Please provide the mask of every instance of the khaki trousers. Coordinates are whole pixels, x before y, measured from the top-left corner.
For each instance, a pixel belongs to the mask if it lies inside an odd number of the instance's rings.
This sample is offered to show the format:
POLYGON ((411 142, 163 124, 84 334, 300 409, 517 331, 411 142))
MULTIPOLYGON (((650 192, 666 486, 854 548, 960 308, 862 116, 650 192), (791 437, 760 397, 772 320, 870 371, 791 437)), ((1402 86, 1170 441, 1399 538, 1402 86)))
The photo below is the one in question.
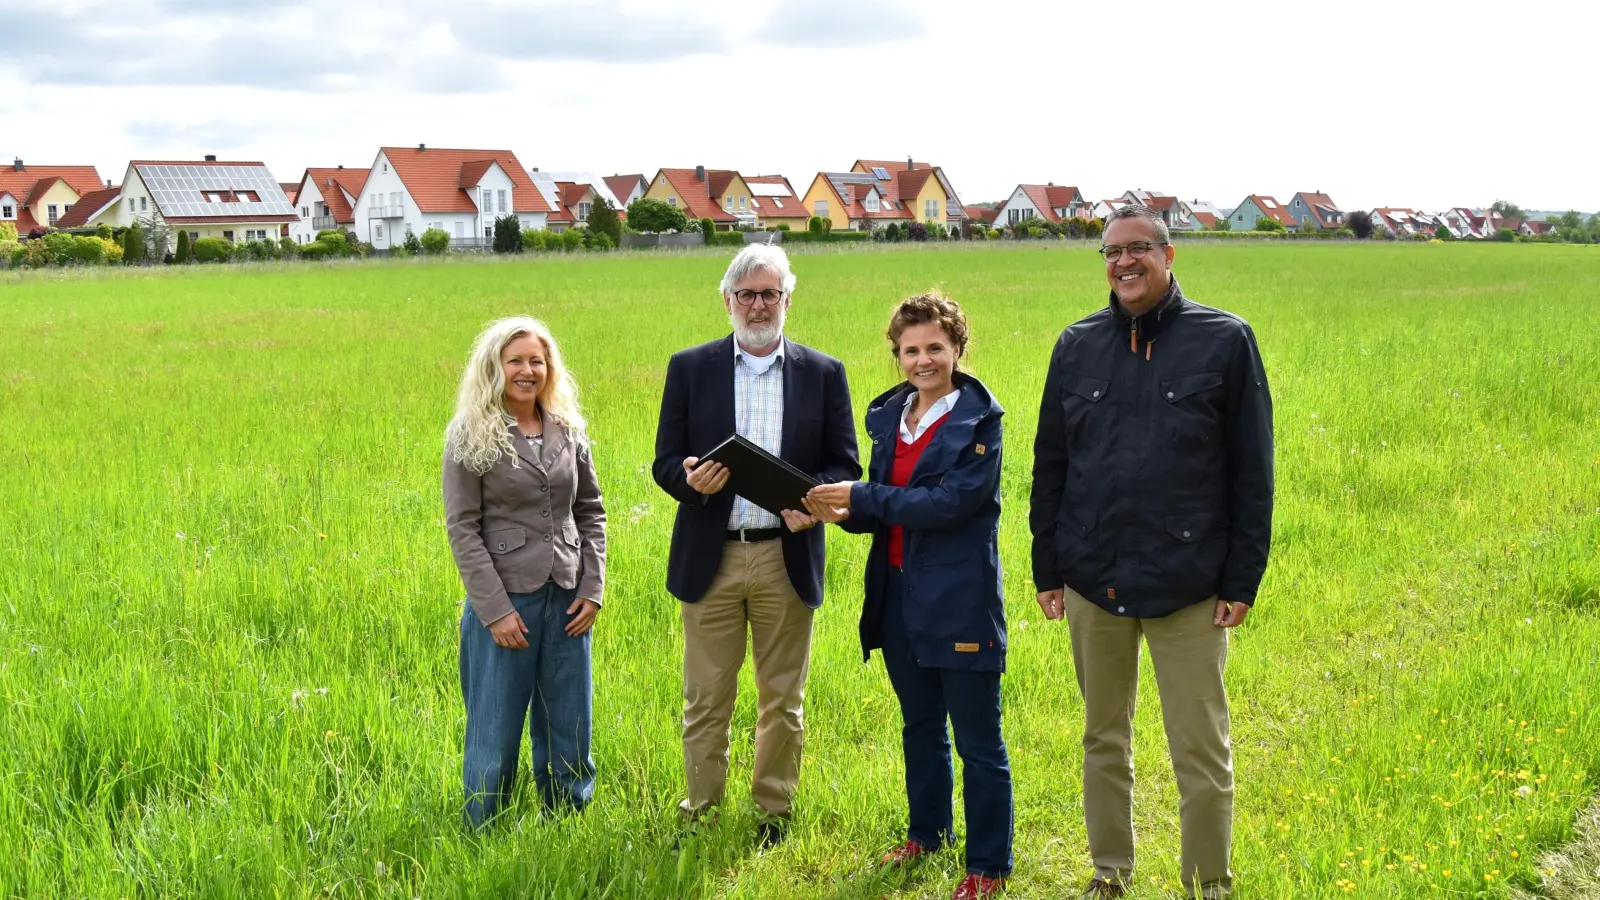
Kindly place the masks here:
POLYGON ((1163 618, 1141 619, 1115 616, 1067 588, 1064 594, 1077 678, 1085 706, 1083 793, 1089 845, 1097 876, 1114 882, 1127 882, 1134 868, 1132 723, 1136 700, 1141 634, 1148 643, 1159 691, 1165 729, 1180 798, 1181 876, 1190 897, 1225 898, 1232 892, 1230 865, 1233 785, 1228 708, 1223 676, 1228 644, 1227 630, 1213 625, 1215 599, 1198 603, 1163 618))
POLYGON ((803 603, 788 579, 780 539, 756 543, 727 542, 718 573, 703 598, 695 603, 681 603, 685 645, 683 738, 687 793, 679 808, 686 817, 700 814, 723 799, 727 780, 731 719, 745 655, 747 626, 753 655, 758 702, 752 786, 753 799, 766 817, 789 818, 798 781, 803 741, 802 709, 812 635, 813 611, 803 603))

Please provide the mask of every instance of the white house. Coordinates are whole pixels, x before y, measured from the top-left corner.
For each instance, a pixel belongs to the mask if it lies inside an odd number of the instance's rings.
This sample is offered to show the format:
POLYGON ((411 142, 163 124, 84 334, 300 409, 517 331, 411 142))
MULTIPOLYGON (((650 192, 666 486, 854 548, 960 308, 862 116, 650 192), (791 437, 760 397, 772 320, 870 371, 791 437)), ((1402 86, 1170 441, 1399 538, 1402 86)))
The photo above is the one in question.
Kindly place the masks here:
POLYGON ((210 236, 236 242, 251 240, 278 240, 285 225, 295 222, 295 213, 276 178, 263 163, 220 161, 208 154, 203 161, 131 161, 123 180, 118 201, 98 216, 97 221, 124 227, 137 222, 162 222, 169 228, 171 246, 175 247, 178 231, 187 231, 191 241, 210 236))
POLYGON ((601 199, 608 201, 614 210, 622 211, 626 208, 608 186, 607 180, 587 172, 560 172, 535 169, 530 172, 530 178, 552 208, 545 223, 552 230, 563 230, 567 227, 580 227, 586 225, 590 210, 601 199))
POLYGON ((342 228, 355 232, 354 204, 362 192, 369 170, 356 168, 347 169, 343 165, 332 168, 308 168, 290 198, 291 204, 298 214, 297 220, 289 225, 289 237, 297 243, 302 244, 314 241, 321 230, 342 228))
POLYGON ((650 185, 648 180, 641 174, 607 176, 604 181, 614 197, 620 202, 619 210, 623 210, 634 201, 644 196, 650 185))
POLYGON ((390 249, 403 243, 407 234, 420 235, 429 228, 441 228, 451 236, 453 247, 488 247, 492 242, 495 219, 514 213, 522 229, 543 229, 552 207, 530 179, 527 171, 510 151, 430 148, 420 143, 416 148, 385 147, 379 150, 353 208, 355 234, 378 249, 390 249))
POLYGON ((1050 184, 1019 184, 1008 198, 998 207, 994 221, 998 225, 1011 225, 1031 217, 1036 217, 1051 223, 1060 223, 1063 219, 1078 218, 1089 218, 1092 214, 1092 206, 1077 187, 1050 184))

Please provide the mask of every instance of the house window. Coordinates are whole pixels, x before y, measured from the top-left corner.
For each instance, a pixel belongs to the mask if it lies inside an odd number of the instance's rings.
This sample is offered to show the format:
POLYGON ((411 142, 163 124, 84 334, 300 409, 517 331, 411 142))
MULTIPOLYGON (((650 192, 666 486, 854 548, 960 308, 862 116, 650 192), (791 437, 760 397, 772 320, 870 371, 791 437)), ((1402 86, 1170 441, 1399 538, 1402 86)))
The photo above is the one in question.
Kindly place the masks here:
POLYGON ((661 175, 658 183, 663 186, 667 184, 667 179, 665 175, 661 175))
POLYGON ((201 234, 197 231, 190 231, 191 242, 199 240, 201 234))
POLYGON ((878 198, 875 194, 869 194, 865 203, 867 211, 876 212, 880 211, 880 206, 878 198))
POLYGON ((302 207, 301 212, 302 218, 309 218, 311 214, 309 207, 302 207))
POLYGON ((139 197, 139 209, 141 213, 147 211, 147 206, 148 198, 143 196, 139 197))
POLYGON ((430 228, 439 230, 443 230, 443 223, 438 221, 430 223, 430 228))
POLYGON ((397 216, 400 215, 401 205, 401 195, 399 191, 395 191, 390 193, 390 199, 391 215, 397 216))
POLYGON ((502 214, 507 212, 507 191, 502 189, 497 191, 497 211, 502 214))
POLYGON ((379 223, 374 223, 374 236, 378 239, 383 239, 383 226, 379 223))
POLYGON ((673 196, 667 198, 667 201, 670 206, 676 208, 678 204, 677 201, 677 197, 673 196))
POLYGON ((591 202, 581 202, 577 205, 578 219, 585 222, 589 219, 592 208, 591 202))
POLYGON ((481 208, 484 213, 493 213, 493 202, 492 191, 488 189, 482 189, 482 199, 481 208))
POLYGON ((486 225, 484 229, 484 236, 485 240, 490 240, 493 236, 493 226, 486 225))
POLYGON ((819 217, 825 218, 829 217, 828 201, 825 199, 819 199, 814 202, 814 214, 819 217))
POLYGON ((0 219, 15 219, 14 208, 12 205, 0 206, 0 219))
POLYGON ((781 199, 776 198, 772 198, 772 202, 774 203, 777 208, 783 208, 783 203, 781 199))
POLYGON ((222 232, 222 236, 224 240, 231 242, 234 240, 234 233, 230 230, 226 230, 222 232))
POLYGON ((405 233, 408 238, 413 236, 413 230, 411 222, 405 222, 405 233))
POLYGON ((939 202, 935 199, 930 199, 926 201, 925 210, 925 217, 929 219, 934 219, 938 217, 939 202))
POLYGON ((58 207, 56 204, 51 204, 47 206, 48 216, 48 223, 50 226, 54 226, 58 220, 59 216, 58 207))
POLYGON ((746 210, 747 197, 742 194, 738 199, 738 206, 740 210, 746 210))
POLYGON ((382 164, 382 174, 388 174, 389 168, 386 162, 382 164))
POLYGON ((457 219, 454 223, 454 234, 457 239, 464 237, 464 231, 463 222, 457 219))
POLYGON ((725 210, 732 211, 734 206, 734 202, 733 198, 730 194, 729 196, 725 197, 725 210))

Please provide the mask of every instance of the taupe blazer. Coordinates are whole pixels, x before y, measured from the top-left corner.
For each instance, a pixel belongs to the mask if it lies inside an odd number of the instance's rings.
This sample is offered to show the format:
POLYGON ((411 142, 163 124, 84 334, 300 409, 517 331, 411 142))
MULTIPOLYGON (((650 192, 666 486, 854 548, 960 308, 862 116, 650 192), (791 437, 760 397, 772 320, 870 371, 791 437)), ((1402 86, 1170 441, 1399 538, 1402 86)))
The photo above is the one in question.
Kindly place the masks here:
POLYGON ((449 542, 472 609, 483 625, 491 623, 514 610, 507 593, 532 593, 552 579, 562 588, 577 588, 577 597, 602 603, 606 554, 605 513, 589 446, 577 442, 562 424, 546 415, 542 460, 514 424, 510 429, 517 453, 516 466, 505 454, 482 476, 446 456, 443 465, 443 493, 449 542))

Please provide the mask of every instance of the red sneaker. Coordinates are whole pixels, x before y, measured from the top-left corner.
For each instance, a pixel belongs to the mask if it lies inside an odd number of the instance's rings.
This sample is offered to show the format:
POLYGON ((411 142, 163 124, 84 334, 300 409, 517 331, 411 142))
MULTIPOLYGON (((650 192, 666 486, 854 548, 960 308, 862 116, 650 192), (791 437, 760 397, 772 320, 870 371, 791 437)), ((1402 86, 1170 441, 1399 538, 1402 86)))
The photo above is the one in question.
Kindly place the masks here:
POLYGON ((952 895, 952 900, 985 900, 996 896, 1005 887, 1005 879, 972 874, 968 874, 958 885, 952 895))
POLYGON ((904 844, 888 852, 882 857, 880 865, 884 867, 896 867, 903 866, 933 851, 916 841, 908 839, 904 844))

